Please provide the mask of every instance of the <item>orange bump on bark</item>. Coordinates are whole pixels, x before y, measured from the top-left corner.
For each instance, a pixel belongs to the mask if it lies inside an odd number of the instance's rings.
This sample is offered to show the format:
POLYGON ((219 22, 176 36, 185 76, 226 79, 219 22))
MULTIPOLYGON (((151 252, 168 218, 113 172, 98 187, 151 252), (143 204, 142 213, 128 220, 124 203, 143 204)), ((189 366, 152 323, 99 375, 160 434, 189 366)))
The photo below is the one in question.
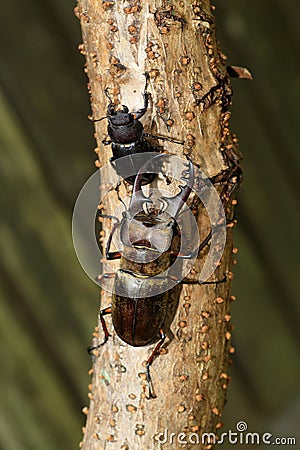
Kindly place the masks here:
POLYGON ((231 336, 231 334, 228 330, 225 334, 226 339, 229 340, 230 340, 231 336))
POLYGON ((133 405, 130 404, 126 405, 126 408, 128 412, 133 413, 137 411, 137 408, 133 405))
POLYGON ((87 415, 89 410, 90 409, 86 406, 82 408, 82 410, 83 414, 87 415))
POLYGON ((190 61, 190 58, 187 56, 185 55, 180 58, 180 63, 183 65, 188 65, 190 61))

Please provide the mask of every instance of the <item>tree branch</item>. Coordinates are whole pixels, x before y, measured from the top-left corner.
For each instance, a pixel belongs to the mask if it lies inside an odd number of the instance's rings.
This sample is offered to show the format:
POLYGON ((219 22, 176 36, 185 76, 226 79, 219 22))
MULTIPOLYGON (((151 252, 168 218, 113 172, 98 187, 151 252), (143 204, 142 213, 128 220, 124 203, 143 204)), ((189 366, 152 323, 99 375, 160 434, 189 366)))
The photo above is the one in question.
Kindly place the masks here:
MULTIPOLYGON (((145 86, 145 73, 150 74, 147 90, 150 94, 150 105, 143 121, 145 132, 185 141, 183 146, 165 140, 163 147, 166 152, 181 156, 186 155, 213 180, 222 198, 228 218, 232 217, 234 190, 239 181, 240 171, 238 163, 237 141, 228 128, 231 91, 223 54, 217 48, 212 8, 208 0, 190 2, 153 0, 114 1, 80 0, 75 12, 81 22, 83 41, 80 50, 85 55, 93 118, 103 118, 107 112, 106 87, 115 102, 128 106, 130 111, 136 111, 143 107, 143 93, 145 86)), ((109 332, 113 335, 101 349, 93 364, 93 374, 86 428, 82 446, 83 450, 116 448, 132 450, 170 448, 161 446, 166 434, 170 446, 170 434, 175 433, 172 441, 178 445, 181 438, 187 442, 185 448, 204 449, 213 448, 209 442, 201 444, 202 433, 215 433, 222 425, 222 412, 229 379, 227 372, 230 356, 234 350, 230 344, 231 331, 230 318, 230 287, 232 256, 232 223, 228 224, 227 242, 220 266, 214 275, 214 279, 228 274, 228 282, 208 286, 185 285, 178 299, 178 290, 172 294, 171 309, 176 310, 170 329, 174 336, 153 364, 152 376, 158 398, 150 400, 146 398, 145 367, 141 364, 149 357, 152 347, 135 348, 125 344, 116 336, 109 321, 109 332), (200 443, 195 445, 196 434, 200 443)), ((107 122, 103 120, 95 124, 97 144, 98 166, 108 163, 112 152, 101 143, 107 134, 107 122)), ((194 204, 194 211, 198 221, 201 236, 208 236, 209 223, 200 205, 194 204)), ((119 199, 113 194, 105 203, 105 211, 110 215, 119 199)), ((208 252, 203 249, 192 273, 197 273, 205 260, 208 252)), ((111 299, 102 291, 102 307, 108 306, 111 299)), ((129 194, 123 185, 121 190, 122 198, 129 194)), ((106 241, 110 231, 105 228, 106 241)), ((104 336, 99 330, 99 340, 104 336)))

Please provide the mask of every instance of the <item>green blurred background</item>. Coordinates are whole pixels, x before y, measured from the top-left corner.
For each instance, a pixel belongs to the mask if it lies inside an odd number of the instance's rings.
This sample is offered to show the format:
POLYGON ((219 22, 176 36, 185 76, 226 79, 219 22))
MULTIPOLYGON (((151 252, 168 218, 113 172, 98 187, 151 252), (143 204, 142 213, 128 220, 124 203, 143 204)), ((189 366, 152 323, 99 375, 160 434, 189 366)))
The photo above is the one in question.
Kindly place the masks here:
MULTIPOLYGON (((90 112, 83 65, 85 61, 76 48, 81 41, 79 24, 73 13, 74 1, 44 0, 10 0, 1 6, 0 55, 0 143, 1 147, 0 170, 1 226, 0 231, 0 362, 0 450, 64 450, 77 448, 85 418, 80 411, 87 402, 88 369, 91 363, 86 351, 96 321, 99 295, 98 289, 83 272, 74 253, 71 237, 72 208, 79 191, 85 181, 94 171, 93 128, 87 117, 90 112)), ((238 136, 244 157, 245 180, 239 195, 238 218, 240 223, 235 232, 235 242, 239 250, 233 289, 237 299, 232 309, 236 352, 231 372, 232 378, 224 420, 224 432, 241 420, 248 422, 249 431, 270 432, 277 436, 298 436, 298 449, 300 445, 299 427, 300 417, 299 312, 298 292, 299 252, 299 180, 300 26, 300 4, 296 1, 223 0, 216 2, 219 40, 230 64, 249 67, 255 80, 233 80, 234 96, 231 126, 238 136)))

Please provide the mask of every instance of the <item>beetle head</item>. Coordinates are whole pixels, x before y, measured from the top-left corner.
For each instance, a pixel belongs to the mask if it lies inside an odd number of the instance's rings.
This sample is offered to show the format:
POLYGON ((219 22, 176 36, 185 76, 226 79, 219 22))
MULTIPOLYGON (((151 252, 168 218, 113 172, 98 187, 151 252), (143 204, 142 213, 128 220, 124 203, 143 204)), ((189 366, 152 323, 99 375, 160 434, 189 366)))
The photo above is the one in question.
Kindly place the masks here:
POLYGON ((113 104, 109 104, 107 112, 108 116, 107 117, 112 126, 118 127, 119 126, 126 126, 131 125, 134 121, 134 114, 130 113, 128 107, 124 105, 122 105, 122 109, 115 110, 115 108, 113 104))

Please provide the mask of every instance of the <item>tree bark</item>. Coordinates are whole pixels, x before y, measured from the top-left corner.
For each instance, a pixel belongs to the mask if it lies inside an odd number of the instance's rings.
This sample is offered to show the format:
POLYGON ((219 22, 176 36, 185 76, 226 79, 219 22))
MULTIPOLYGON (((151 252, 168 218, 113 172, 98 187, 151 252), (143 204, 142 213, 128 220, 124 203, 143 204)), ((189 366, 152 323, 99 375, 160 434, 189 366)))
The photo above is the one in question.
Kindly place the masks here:
MULTIPOLYGON (((188 155, 197 166, 215 181, 225 206, 227 217, 231 217, 235 201, 232 186, 237 183, 238 163, 237 141, 228 128, 231 91, 223 55, 217 47, 213 11, 209 1, 117 0, 79 0, 75 11, 81 23, 83 40, 80 50, 85 55, 93 118, 100 118, 106 115, 108 101, 104 92, 106 87, 115 101, 128 106, 130 111, 136 111, 143 106, 142 94, 145 87, 145 71, 150 75, 147 90, 151 96, 149 111, 143 120, 145 132, 184 140, 184 146, 164 141, 164 151, 180 156, 188 155)), ((179 299, 173 299, 178 306, 171 328, 174 337, 152 364, 152 376, 157 398, 148 400, 145 394, 145 368, 142 363, 149 357, 152 347, 135 348, 125 344, 116 336, 108 318, 109 330, 112 336, 94 360, 89 409, 85 409, 87 420, 82 446, 83 450, 119 449, 130 450, 170 448, 212 449, 212 443, 202 441, 202 433, 216 433, 222 425, 222 414, 229 377, 227 371, 233 349, 231 345, 230 300, 231 267, 233 247, 231 233, 233 223, 229 223, 226 246, 221 263, 213 277, 220 278, 226 271, 229 282, 206 286, 194 285, 184 286, 179 299)), ((99 167, 108 162, 111 155, 109 147, 103 147, 102 141, 108 130, 104 120, 95 124, 99 167)), ((201 237, 207 235, 209 223, 199 205, 196 213, 201 237)), ((114 209, 117 196, 104 202, 107 215, 114 209)), ((204 250, 199 256, 193 272, 197 272, 207 254, 204 250)), ((102 291, 101 308, 110 305, 109 296, 102 291)), ((103 335, 100 324, 95 337, 101 340, 103 335)), ((110 232, 106 220, 104 231, 106 240, 110 232)), ((123 185, 122 196, 130 195, 123 185)))

